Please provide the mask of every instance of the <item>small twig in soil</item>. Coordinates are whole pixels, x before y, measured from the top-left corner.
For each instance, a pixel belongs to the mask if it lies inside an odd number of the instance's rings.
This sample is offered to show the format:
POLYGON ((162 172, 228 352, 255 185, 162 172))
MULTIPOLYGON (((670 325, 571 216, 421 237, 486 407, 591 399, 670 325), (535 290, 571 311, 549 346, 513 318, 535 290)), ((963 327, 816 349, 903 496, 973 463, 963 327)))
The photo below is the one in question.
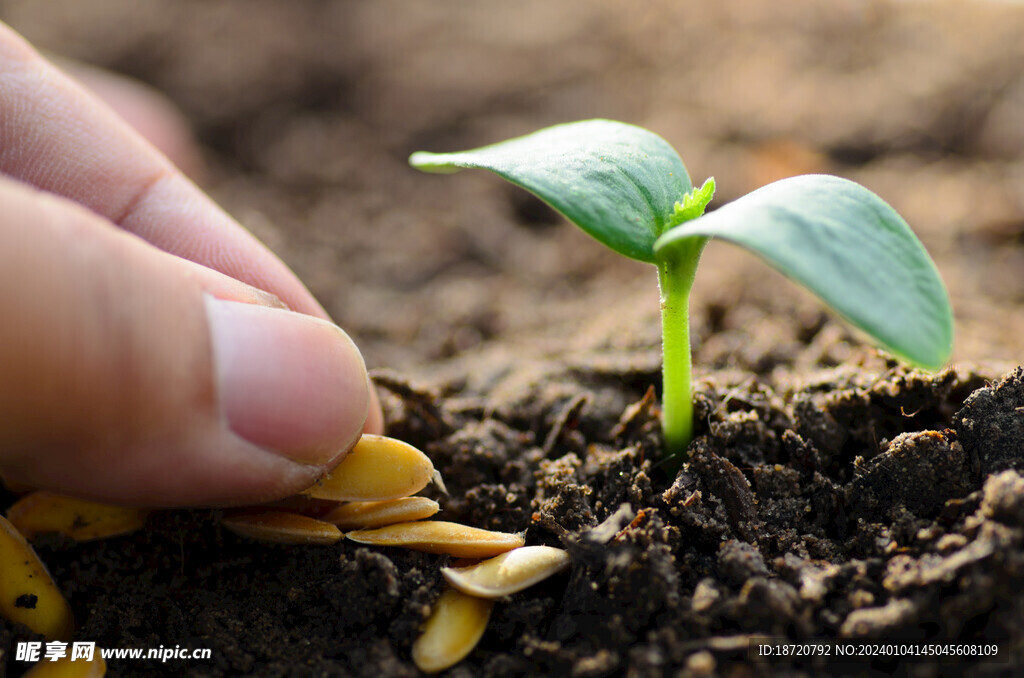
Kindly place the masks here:
POLYGON ((567 431, 575 429, 579 422, 579 416, 585 406, 589 404, 590 398, 585 394, 579 394, 570 400, 562 409, 557 416, 550 431, 546 437, 542 448, 545 456, 549 456, 554 450, 555 446, 560 442, 567 431))
POLYGON ((402 400, 403 404, 423 419, 427 425, 434 429, 438 433, 449 433, 457 428, 445 411, 437 405, 437 395, 430 391, 412 386, 406 379, 389 370, 378 369, 370 371, 370 376, 375 384, 386 389, 402 400))
POLYGON ((611 430, 610 435, 613 440, 620 441, 628 435, 637 431, 651 421, 657 421, 656 394, 654 386, 650 385, 642 398, 638 401, 627 406, 615 427, 611 430))
POLYGON ((628 532, 639 527, 645 520, 647 518, 648 512, 642 509, 637 514, 635 518, 627 525, 618 532, 612 541, 616 541, 621 538, 628 532))
POLYGON ((582 535, 582 539, 593 544, 606 544, 614 539, 633 522, 637 516, 631 506, 627 503, 623 503, 620 507, 597 526, 582 535))

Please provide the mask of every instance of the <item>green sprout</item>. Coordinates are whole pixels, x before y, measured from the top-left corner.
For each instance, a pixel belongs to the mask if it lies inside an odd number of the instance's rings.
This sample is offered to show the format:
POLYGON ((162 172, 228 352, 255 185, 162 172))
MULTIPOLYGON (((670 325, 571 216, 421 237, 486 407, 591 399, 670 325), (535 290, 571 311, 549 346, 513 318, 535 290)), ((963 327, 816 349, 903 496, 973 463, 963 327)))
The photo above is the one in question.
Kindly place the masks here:
POLYGON ((464 152, 412 154, 410 164, 426 172, 449 173, 466 168, 487 169, 536 195, 593 237, 623 255, 656 265, 660 282, 663 341, 662 427, 669 455, 684 458, 693 435, 689 297, 701 252, 712 237, 749 249, 786 276, 815 293, 838 314, 896 356, 916 366, 937 370, 950 359, 953 340, 953 318, 947 292, 929 255, 902 217, 879 197, 853 181, 826 175, 806 175, 773 182, 705 215, 716 186, 711 178, 695 190, 679 155, 664 139, 642 128, 610 120, 589 120, 550 127, 515 139, 464 152))

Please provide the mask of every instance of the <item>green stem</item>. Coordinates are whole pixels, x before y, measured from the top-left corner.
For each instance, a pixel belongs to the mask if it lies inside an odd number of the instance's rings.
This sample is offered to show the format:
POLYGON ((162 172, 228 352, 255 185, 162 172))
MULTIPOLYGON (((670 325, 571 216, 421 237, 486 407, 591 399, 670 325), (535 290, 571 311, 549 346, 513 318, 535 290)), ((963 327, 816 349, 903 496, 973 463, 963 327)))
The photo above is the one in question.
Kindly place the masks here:
POLYGON ((663 343, 663 370, 662 427, 669 457, 679 457, 681 462, 686 459, 686 450, 693 436, 693 410, 691 388, 691 354, 689 330, 689 297, 701 253, 709 239, 695 237, 671 249, 667 257, 657 262, 661 300, 663 343))

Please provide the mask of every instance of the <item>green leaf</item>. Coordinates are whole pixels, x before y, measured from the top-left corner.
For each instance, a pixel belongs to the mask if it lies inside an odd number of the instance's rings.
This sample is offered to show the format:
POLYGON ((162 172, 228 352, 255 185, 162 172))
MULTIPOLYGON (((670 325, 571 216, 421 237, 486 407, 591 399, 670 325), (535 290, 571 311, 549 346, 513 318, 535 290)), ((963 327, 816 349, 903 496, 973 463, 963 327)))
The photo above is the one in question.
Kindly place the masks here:
POLYGON ((466 168, 486 169, 533 193, 599 241, 621 254, 650 263, 654 262, 653 242, 667 229, 676 202, 692 189, 690 178, 678 154, 664 139, 642 128, 610 120, 588 120, 549 127, 528 135, 469 151, 439 154, 418 152, 410 156, 410 164, 423 171, 447 173, 466 168))
POLYGON ((903 219, 877 195, 852 181, 830 176, 812 175, 787 179, 767 185, 711 213, 670 230, 655 243, 657 258, 671 257, 673 251, 692 237, 715 237, 730 241, 756 253, 785 275, 814 292, 853 325, 865 331, 889 351, 911 363, 936 370, 949 360, 953 341, 953 318, 947 292, 929 255, 903 219))
POLYGON ((700 188, 695 188, 686 194, 681 201, 675 202, 673 213, 669 221, 668 230, 703 215, 707 206, 713 198, 716 185, 713 177, 709 177, 700 188))

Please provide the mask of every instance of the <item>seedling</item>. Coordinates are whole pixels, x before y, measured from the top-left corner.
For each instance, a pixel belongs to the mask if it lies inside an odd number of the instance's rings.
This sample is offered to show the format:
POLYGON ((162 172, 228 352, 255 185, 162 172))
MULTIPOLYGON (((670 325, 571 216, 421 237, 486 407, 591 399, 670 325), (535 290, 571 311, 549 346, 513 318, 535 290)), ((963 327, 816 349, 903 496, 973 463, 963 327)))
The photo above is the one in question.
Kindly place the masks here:
POLYGON ((519 138, 465 152, 412 154, 410 164, 427 172, 448 173, 467 168, 487 169, 538 196, 590 235, 621 254, 656 265, 661 293, 663 340, 662 426, 668 453, 684 458, 693 434, 688 300, 700 255, 710 238, 719 238, 750 250, 788 277, 810 289, 841 316, 893 354, 917 366, 936 370, 948 361, 952 350, 953 320, 947 293, 931 258, 906 222, 876 194, 851 181, 827 175, 807 175, 774 182, 704 216, 716 187, 712 178, 695 190, 681 158, 664 139, 642 128, 608 120, 592 120, 554 126, 519 138))

